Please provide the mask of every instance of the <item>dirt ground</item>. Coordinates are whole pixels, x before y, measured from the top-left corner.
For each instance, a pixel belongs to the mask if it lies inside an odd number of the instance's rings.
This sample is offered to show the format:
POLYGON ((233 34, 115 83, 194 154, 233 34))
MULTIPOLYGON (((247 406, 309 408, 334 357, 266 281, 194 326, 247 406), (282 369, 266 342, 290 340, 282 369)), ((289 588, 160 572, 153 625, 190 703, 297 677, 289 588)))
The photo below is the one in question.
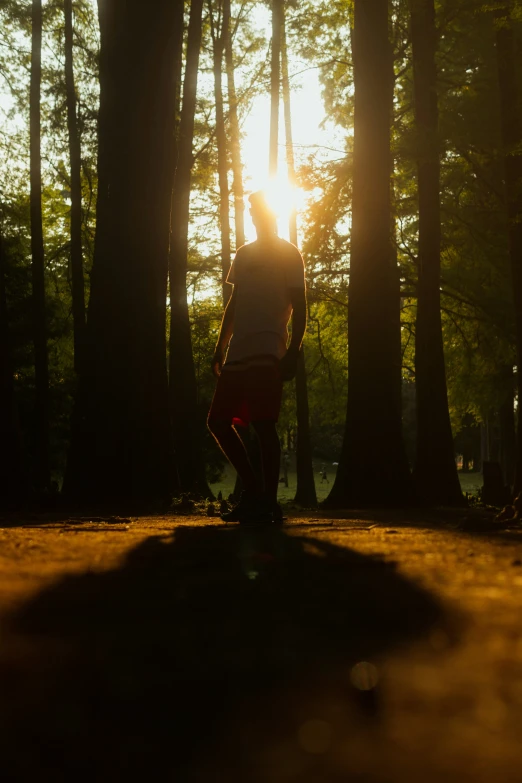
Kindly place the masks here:
POLYGON ((319 783, 337 781, 408 783, 439 781, 520 783, 522 774, 522 529, 497 530, 481 516, 441 514, 358 514, 344 518, 294 517, 282 529, 241 528, 203 517, 57 520, 50 517, 0 521, 0 780, 5 781, 117 781, 125 779, 217 783, 319 783))

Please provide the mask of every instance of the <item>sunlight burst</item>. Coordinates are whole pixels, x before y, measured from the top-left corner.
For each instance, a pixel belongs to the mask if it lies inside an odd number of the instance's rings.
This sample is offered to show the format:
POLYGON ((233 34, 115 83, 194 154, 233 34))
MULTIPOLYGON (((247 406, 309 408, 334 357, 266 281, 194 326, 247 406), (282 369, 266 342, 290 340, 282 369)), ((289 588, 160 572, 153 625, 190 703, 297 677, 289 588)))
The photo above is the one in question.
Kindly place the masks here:
MULTIPOLYGON (((304 208, 306 199, 305 193, 301 188, 290 185, 287 175, 279 174, 276 177, 269 180, 261 187, 254 190, 262 190, 265 194, 267 202, 277 217, 278 235, 283 238, 289 239, 289 224, 290 218, 294 210, 298 213, 304 208)), ((245 227, 247 236, 253 240, 255 237, 255 230, 251 221, 249 209, 245 227)))

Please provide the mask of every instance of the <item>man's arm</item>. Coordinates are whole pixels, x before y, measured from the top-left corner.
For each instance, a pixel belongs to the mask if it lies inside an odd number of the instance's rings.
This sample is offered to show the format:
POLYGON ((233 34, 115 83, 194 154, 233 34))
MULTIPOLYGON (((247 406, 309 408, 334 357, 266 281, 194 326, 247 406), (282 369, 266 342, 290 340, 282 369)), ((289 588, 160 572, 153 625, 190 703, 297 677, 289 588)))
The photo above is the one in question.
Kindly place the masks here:
POLYGON ((234 285, 232 294, 230 297, 224 312, 219 335, 212 361, 212 368, 213 374, 217 377, 220 375, 224 358, 224 353, 233 333, 234 318, 237 289, 237 285, 234 285))
POLYGON ((307 311, 306 292, 304 288, 290 288, 289 293, 293 309, 292 318, 292 335, 290 344, 285 355, 280 362, 281 377, 284 381, 293 379, 297 371, 297 362, 300 349, 305 332, 307 317, 307 311))

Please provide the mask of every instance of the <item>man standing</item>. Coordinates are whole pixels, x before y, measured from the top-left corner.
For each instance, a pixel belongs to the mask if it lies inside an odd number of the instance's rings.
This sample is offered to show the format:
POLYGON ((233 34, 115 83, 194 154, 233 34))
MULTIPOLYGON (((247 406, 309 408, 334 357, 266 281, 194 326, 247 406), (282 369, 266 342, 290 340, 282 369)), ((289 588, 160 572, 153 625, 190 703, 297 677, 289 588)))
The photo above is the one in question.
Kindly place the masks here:
POLYGON ((212 363, 217 384, 208 419, 208 426, 221 449, 241 478, 245 489, 237 506, 221 517, 226 521, 238 521, 243 523, 281 521, 282 515, 277 500, 281 452, 276 426, 281 403, 282 383, 295 377, 298 356, 306 325, 306 296, 303 258, 295 246, 277 236, 276 216, 268 204, 264 192, 258 191, 249 197, 251 214, 257 236, 255 241, 238 249, 227 279, 234 287, 225 311, 212 363), (235 425, 253 426, 259 442, 263 475, 262 484, 257 478, 235 425), (288 346, 288 323, 292 316, 292 338, 288 346))

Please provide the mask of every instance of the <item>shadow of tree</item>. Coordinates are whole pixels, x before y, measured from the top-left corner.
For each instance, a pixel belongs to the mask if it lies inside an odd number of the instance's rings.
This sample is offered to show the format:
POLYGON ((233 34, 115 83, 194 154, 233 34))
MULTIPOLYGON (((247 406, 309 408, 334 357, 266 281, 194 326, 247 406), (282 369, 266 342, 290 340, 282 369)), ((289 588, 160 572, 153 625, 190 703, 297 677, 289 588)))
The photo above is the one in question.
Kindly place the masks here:
POLYGON ((0 657, 1 712, 0 729, 5 780, 119 780, 129 775, 151 780, 226 781, 346 780, 334 771, 317 773, 318 758, 324 764, 326 747, 309 750, 306 732, 332 732, 339 725, 354 729, 366 721, 379 721, 379 687, 365 691, 355 688, 350 673, 357 661, 374 661, 398 645, 426 634, 431 627, 444 621, 442 609, 430 595, 395 572, 394 565, 321 540, 291 535, 277 529, 197 527, 177 528, 173 537, 152 537, 133 550, 118 570, 67 577, 20 609, 3 630, 4 643, 0 657))

